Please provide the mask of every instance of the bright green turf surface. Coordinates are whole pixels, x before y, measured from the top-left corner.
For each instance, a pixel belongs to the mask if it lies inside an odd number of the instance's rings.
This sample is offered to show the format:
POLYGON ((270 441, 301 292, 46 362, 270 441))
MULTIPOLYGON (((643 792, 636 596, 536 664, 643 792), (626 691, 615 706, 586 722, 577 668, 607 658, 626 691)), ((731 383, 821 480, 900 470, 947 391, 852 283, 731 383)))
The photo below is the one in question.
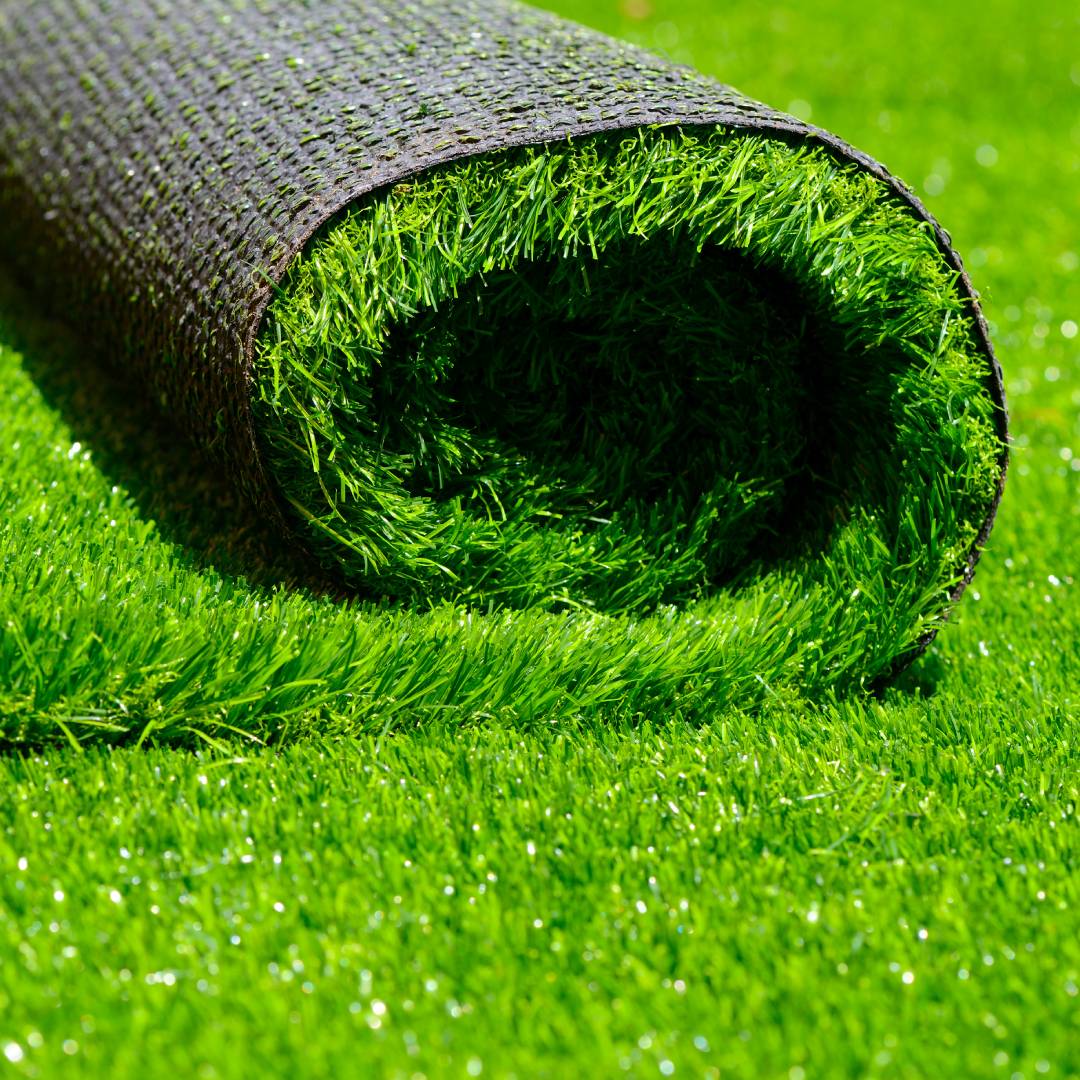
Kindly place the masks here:
MULTIPOLYGON (((0 786, 0 1065, 45 1075, 103 1073, 241 1075, 294 1072, 344 1075, 360 1066, 427 1075, 557 1073, 614 1074, 637 1051, 630 1071, 760 1076, 1080 1076, 1077 845, 1080 516, 1080 76, 1072 5, 991 3, 974 20, 965 4, 842 9, 809 4, 762 16, 756 4, 662 3, 649 18, 619 17, 613 5, 564 4, 564 13, 664 48, 780 106, 810 101, 814 119, 875 154, 915 184, 950 228, 985 293, 1009 380, 1017 447, 1002 516, 973 588, 935 648, 882 702, 777 702, 752 719, 721 709, 695 729, 665 715, 641 729, 545 728, 543 701, 526 730, 510 732, 495 719, 472 726, 300 745, 277 755, 244 746, 211 763, 184 752, 49 753, 49 765, 8 755, 0 786)), ((179 691, 224 707, 258 691, 266 672, 231 651, 221 598, 249 608, 263 597, 229 574, 233 556, 218 540, 231 520, 231 551, 260 544, 240 508, 215 504, 211 479, 158 432, 104 429, 102 417, 127 409, 126 388, 94 379, 76 403, 60 368, 72 345, 28 321, 8 289, 0 337, 0 628, 34 680, 61 659, 73 688, 87 671, 122 685, 140 647, 145 676, 185 650, 207 649, 203 683, 179 691), (26 579, 13 580, 11 550, 33 540, 43 576, 66 575, 57 625, 25 625, 26 579), (125 596, 160 596, 158 627, 134 619, 125 596), (129 638, 121 666, 106 643, 129 638)), ((328 610, 265 654, 309 671, 331 620, 328 610)), ((283 693, 279 712, 298 712, 320 688, 298 685, 283 693)), ((6 737, 18 737, 19 712, 7 698, 6 737)))

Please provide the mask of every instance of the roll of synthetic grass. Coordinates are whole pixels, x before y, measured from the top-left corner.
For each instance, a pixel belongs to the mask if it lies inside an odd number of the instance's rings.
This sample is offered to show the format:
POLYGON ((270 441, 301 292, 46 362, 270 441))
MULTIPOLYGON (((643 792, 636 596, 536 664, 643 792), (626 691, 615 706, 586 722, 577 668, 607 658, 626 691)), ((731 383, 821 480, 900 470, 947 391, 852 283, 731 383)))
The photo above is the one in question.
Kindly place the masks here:
POLYGON ((902 182, 839 140, 682 67, 506 0, 301 2, 6 0, 0 7, 0 212, 7 249, 43 300, 74 321, 244 486, 268 522, 362 598, 358 619, 391 607, 429 613, 411 624, 417 660, 452 647, 454 621, 488 620, 481 669, 543 656, 544 670, 571 696, 608 665, 625 684, 655 685, 657 703, 688 693, 712 700, 795 685, 807 690, 874 683, 895 671, 930 639, 970 578, 1005 483, 1006 424, 1001 377, 971 285, 948 238, 902 182))

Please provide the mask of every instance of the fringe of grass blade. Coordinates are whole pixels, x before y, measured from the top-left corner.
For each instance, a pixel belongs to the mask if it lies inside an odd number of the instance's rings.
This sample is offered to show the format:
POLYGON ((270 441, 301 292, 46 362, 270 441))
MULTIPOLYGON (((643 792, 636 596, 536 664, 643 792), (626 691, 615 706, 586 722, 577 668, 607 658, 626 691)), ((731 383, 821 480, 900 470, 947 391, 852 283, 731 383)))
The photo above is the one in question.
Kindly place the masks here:
POLYGON ((318 555, 367 593, 411 603, 649 613, 669 603, 725 620, 783 594, 805 602, 801 614, 785 604, 784 625, 812 650, 801 679, 881 672, 935 624, 994 493, 1000 451, 982 361, 971 342, 969 314, 931 232, 872 177, 815 149, 743 134, 657 130, 482 157, 425 175, 357 207, 326 231, 292 267, 267 316, 257 358, 259 419, 272 472, 307 526, 305 538, 318 555))

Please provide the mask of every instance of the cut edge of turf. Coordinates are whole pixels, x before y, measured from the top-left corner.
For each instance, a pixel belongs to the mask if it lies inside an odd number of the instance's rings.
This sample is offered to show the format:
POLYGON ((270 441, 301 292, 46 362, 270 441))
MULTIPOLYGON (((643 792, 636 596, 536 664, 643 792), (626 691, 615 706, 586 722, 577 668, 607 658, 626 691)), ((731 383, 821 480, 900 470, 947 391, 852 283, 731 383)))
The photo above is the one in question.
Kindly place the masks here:
MULTIPOLYGON (((473 158, 436 169, 357 203, 323 229, 291 266, 266 313, 254 363, 256 417, 266 458, 311 550, 362 591, 420 607, 446 602, 482 609, 501 606, 648 612, 671 601, 693 607, 759 576, 768 588, 780 563, 810 584, 876 590, 880 617, 898 637, 890 665, 927 639, 967 578, 1000 489, 1005 461, 1001 420, 971 306, 929 220, 919 220, 886 183, 819 146, 723 129, 658 128, 589 137, 473 158), (733 254, 757 275, 778 274, 846 360, 833 368, 849 415, 845 430, 857 443, 867 414, 894 426, 896 437, 878 451, 868 505, 887 507, 892 521, 883 531, 871 511, 855 544, 850 527, 866 489, 847 492, 830 511, 846 521, 816 556, 806 551, 713 578, 717 521, 768 499, 776 478, 739 475, 713 502, 706 491, 697 506, 634 507, 629 514, 586 498, 577 517, 556 505, 563 539, 553 541, 551 490, 567 484, 539 468, 520 472, 507 500, 498 487, 522 457, 462 428, 460 403, 445 391, 461 340, 482 331, 485 315, 526 271, 549 262, 565 310, 618 245, 647 244, 651 259, 666 242, 700 259, 716 248, 733 254), (428 399, 404 443, 389 448, 379 396, 409 410, 425 392, 428 399), (627 587, 659 566, 681 581, 681 589, 627 587), (907 566, 910 582, 896 584, 882 569, 882 545, 893 570, 907 566), (598 587, 588 564, 605 567, 598 587), (444 484, 431 500, 433 470, 444 484), (867 358, 883 366, 867 377, 867 358)), ((851 486, 851 475, 835 474, 831 488, 851 486)), ((751 371, 744 355, 734 370, 751 371)))

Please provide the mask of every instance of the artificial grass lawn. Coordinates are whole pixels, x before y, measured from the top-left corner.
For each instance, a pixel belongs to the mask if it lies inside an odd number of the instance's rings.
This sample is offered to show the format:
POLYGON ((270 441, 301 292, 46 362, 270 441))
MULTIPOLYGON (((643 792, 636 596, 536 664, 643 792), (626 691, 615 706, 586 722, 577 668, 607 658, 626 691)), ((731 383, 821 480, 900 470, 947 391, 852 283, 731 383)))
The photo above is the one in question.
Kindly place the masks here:
POLYGON ((824 718, 796 708, 771 709, 752 721, 731 714, 712 727, 529 733, 497 727, 428 730, 420 737, 308 744, 242 761, 155 751, 6 763, 1 774, 9 829, 0 838, 3 862, 0 989, 5 1031, 42 1075, 455 1075, 665 1075, 804 1075, 1075 1076, 1076 940, 1075 820, 1069 807, 1075 774, 1063 715, 1011 730, 990 703, 962 713, 922 705, 836 707, 824 718))
MULTIPOLYGON (((1078 1075, 1076 826, 1077 604, 1080 408, 1075 321, 1080 307, 1075 179, 1080 152, 1066 105, 1077 84, 1068 49, 1071 10, 987 8, 979 22, 935 6, 851 13, 662 7, 643 20, 576 3, 565 12, 678 50, 693 41, 696 62, 765 99, 808 98, 822 121, 923 186, 975 268, 1010 376, 1018 454, 999 524, 969 596, 931 652, 883 701, 767 694, 759 712, 686 701, 641 723, 546 722, 564 698, 539 696, 524 723, 493 716, 394 732, 415 688, 388 685, 348 718, 330 709, 318 684, 290 685, 289 671, 349 669, 334 640, 355 632, 333 603, 267 595, 235 575, 261 534, 181 445, 160 437, 117 381, 66 375, 78 344, 28 319, 10 293, 4 308, 0 444, 3 640, 37 694, 49 679, 95 706, 72 732, 104 719, 99 702, 111 688, 141 732, 164 697, 175 717, 221 741, 216 723, 278 679, 274 708, 305 741, 276 753, 236 741, 221 753, 151 750, 10 756, 4 766, 0 844, 0 1047, 16 1070, 151 1073, 351 1072, 618 1073, 627 1058, 633 1071, 751 1075, 1078 1075), (196 675, 176 686, 175 662, 201 649, 196 675), (275 637, 231 638, 242 626, 278 625, 275 637)), ((62 714, 33 714, 10 693, 3 703, 8 741, 41 737, 62 714)), ((632 652, 611 682, 629 717, 650 707, 631 693, 644 654, 632 652)), ((502 690, 476 687, 477 700, 514 700, 513 665, 502 690)), ((357 678, 370 641, 354 643, 357 678)))

